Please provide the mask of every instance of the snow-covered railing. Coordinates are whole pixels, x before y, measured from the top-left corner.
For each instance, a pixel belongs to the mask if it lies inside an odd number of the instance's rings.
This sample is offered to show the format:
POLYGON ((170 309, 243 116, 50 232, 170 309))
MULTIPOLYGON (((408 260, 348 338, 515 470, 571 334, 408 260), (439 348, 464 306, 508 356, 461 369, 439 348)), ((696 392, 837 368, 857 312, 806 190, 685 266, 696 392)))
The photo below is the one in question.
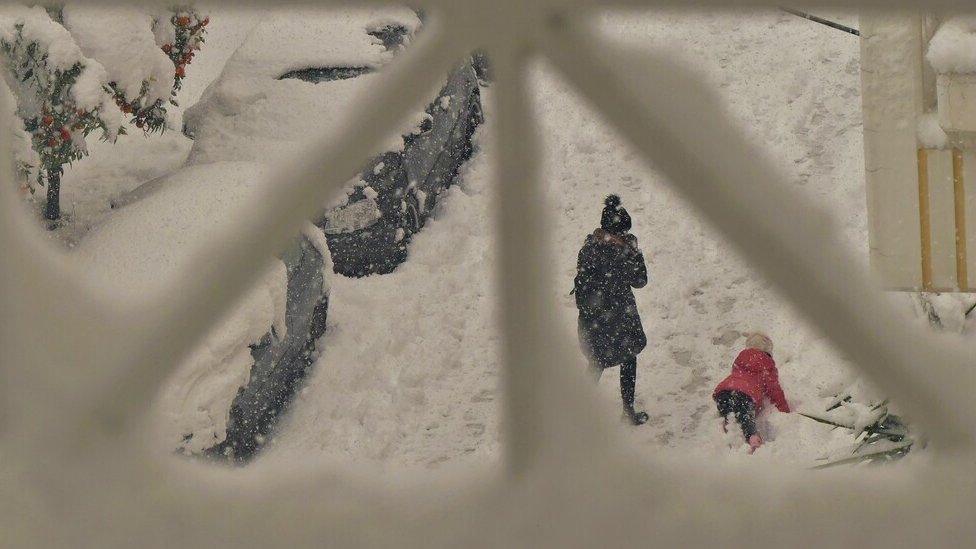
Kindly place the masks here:
POLYGON ((860 18, 863 32, 861 59, 867 193, 871 264, 884 287, 897 290, 939 292, 973 292, 974 286, 970 273, 976 272, 976 255, 969 252, 976 244, 973 220, 976 215, 976 205, 969 199, 976 191, 976 56, 976 18, 958 15, 941 20, 938 14, 871 14, 860 18))
MULTIPOLYGON (((0 308, 6 316, 0 330, 0 407, 0 540, 4 546, 376 546, 591 546, 611 543, 697 546, 886 545, 962 546, 976 537, 972 444, 976 375, 970 353, 907 328, 819 210, 781 182, 782 174, 734 128, 714 95, 692 71, 650 51, 637 54, 615 50, 588 26, 583 7, 599 5, 663 5, 675 2, 553 0, 545 2, 456 0, 420 1, 432 18, 427 31, 350 111, 344 140, 321 139, 277 170, 275 190, 243 208, 235 223, 199 246, 197 263, 161 301, 142 306, 120 303, 92 287, 44 242, 21 210, 9 180, 0 191, 0 308), (150 452, 138 429, 162 380, 332 194, 337 193, 384 138, 388 127, 419 107, 450 67, 475 47, 489 51, 495 67, 499 264, 504 345, 505 470, 473 477, 367 480, 317 465, 301 465, 290 471, 272 470, 260 463, 235 473, 194 468, 150 452), (582 378, 574 340, 551 320, 548 216, 539 180, 538 134, 526 88, 528 63, 542 54, 715 226, 867 375, 917 420, 932 438, 933 462, 906 479, 875 471, 810 479, 777 473, 754 479, 750 470, 712 471, 700 466, 634 459, 601 423, 592 388, 582 378)), ((965 8, 969 1, 861 0, 857 5, 965 8)), ((2 132, 2 168, 10 174, 10 136, 2 132)), ((755 3, 698 0, 698 6, 755 3)))

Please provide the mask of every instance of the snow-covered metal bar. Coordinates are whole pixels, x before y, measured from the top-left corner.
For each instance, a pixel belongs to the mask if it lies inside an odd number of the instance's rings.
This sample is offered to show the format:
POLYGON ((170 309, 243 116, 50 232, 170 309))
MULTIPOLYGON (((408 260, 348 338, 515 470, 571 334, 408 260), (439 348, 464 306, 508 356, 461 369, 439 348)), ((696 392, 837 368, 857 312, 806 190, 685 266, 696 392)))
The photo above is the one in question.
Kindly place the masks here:
POLYGON ((563 457, 582 440, 594 440, 601 429, 591 390, 583 384, 585 367, 576 349, 577 343, 560 331, 552 320, 552 313, 559 305, 550 299, 554 277, 552 272, 551 229, 553 225, 539 174, 540 138, 529 103, 527 64, 531 50, 529 42, 514 42, 492 50, 497 79, 495 90, 497 156, 497 226, 499 258, 496 280, 501 296, 500 326, 503 334, 504 358, 503 384, 504 392, 505 459, 508 473, 518 476, 527 474, 533 466, 541 466, 563 457), (565 421, 567 401, 579 412, 574 421, 565 421))
POLYGON ((495 92, 498 162, 497 166, 498 202, 496 210, 500 252, 497 281, 502 297, 500 322, 504 333, 505 362, 504 377, 506 448, 510 468, 517 473, 526 467, 546 437, 546 422, 542 409, 546 401, 542 397, 546 378, 553 366, 552 357, 545 355, 554 347, 547 310, 547 282, 551 280, 548 235, 550 226, 539 179, 539 159, 538 134, 528 102, 529 95, 526 89, 526 58, 529 51, 528 43, 515 43, 494 57, 498 82, 495 92))

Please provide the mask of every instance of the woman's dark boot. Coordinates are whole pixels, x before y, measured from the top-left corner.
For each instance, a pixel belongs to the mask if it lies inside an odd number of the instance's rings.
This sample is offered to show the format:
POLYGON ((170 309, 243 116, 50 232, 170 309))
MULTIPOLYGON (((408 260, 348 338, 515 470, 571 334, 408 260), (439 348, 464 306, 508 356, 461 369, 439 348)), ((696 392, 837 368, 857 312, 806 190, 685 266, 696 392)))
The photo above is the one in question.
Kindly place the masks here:
POLYGON ((649 417, 647 413, 642 411, 636 411, 634 407, 635 397, 636 373, 636 358, 632 358, 620 366, 620 372, 621 394, 625 416, 635 425, 641 425, 645 423, 649 417))
POLYGON ((646 412, 642 411, 636 411, 632 406, 628 408, 625 406, 624 412, 624 416, 634 425, 641 425, 647 422, 649 418, 649 416, 646 412))

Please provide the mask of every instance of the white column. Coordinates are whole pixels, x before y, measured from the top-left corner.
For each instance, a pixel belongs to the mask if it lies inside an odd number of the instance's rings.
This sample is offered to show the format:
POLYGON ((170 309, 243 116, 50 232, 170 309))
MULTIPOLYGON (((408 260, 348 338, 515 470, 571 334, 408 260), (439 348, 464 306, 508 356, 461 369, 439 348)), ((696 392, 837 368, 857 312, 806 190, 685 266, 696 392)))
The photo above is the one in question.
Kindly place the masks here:
POLYGON ((872 269, 886 288, 908 289, 922 287, 921 244, 918 189, 917 118, 923 111, 923 53, 921 16, 870 12, 861 15, 861 66, 866 183, 868 210, 870 257, 872 269))

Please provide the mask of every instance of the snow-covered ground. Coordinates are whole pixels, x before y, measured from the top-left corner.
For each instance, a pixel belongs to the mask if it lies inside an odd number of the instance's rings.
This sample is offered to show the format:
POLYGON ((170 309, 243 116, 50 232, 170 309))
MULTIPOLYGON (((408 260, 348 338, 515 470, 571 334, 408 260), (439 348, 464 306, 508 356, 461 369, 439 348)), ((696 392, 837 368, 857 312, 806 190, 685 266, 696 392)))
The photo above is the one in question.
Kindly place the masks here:
MULTIPOLYGON (((314 453, 352 459, 370 458, 387 465, 432 466, 448 461, 493 458, 498 450, 498 331, 491 318, 493 300, 491 230, 491 147, 482 131, 482 150, 464 175, 464 184, 444 200, 435 222, 413 242, 410 261, 390 276, 364 280, 338 280, 334 285, 325 353, 266 458, 274 459, 314 453), (364 318, 363 311, 383 311, 364 318)), ((649 261, 650 285, 636 293, 650 345, 639 358, 638 400, 652 416, 647 426, 627 429, 635 443, 651 451, 666 449, 712 458, 744 454, 740 439, 721 436, 710 395, 742 345, 741 331, 766 330, 773 337, 784 386, 793 405, 821 406, 820 390, 850 376, 843 360, 713 232, 552 72, 540 64, 534 75, 535 102, 545 143, 544 174, 557 224, 555 246, 561 285, 552 291, 562 306, 556 317, 574 330, 576 312, 570 295, 577 251, 586 235, 597 226, 604 195, 619 192, 633 217, 637 235, 649 261)), ((857 39, 784 14, 680 15, 676 14, 609 16, 603 21, 606 35, 636 48, 665 48, 701 71, 720 89, 732 113, 792 177, 783 183, 801 187, 810 199, 830 204, 852 247, 866 256, 857 39)), ((763 422, 769 445, 755 458, 808 466, 827 449, 851 443, 850 436, 793 415, 770 414, 763 422)), ((600 384, 609 418, 619 416, 617 371, 610 371, 600 384)))
MULTIPOLYGON (((85 271, 110 290, 113 296, 130 304, 149 303, 163 296, 184 273, 193 271, 191 251, 202 243, 201 235, 211 234, 224 224, 235 209, 262 189, 265 173, 263 165, 247 162, 218 162, 183 169, 162 178, 137 200, 117 210, 82 241, 73 254, 85 271)), ((190 448, 199 452, 225 437, 229 406, 239 387, 247 382, 253 359, 249 345, 255 344, 274 326, 278 333, 285 334, 286 270, 282 261, 274 261, 271 270, 210 333, 177 371, 159 397, 161 421, 160 445, 172 450, 189 434, 194 434, 190 448)))
MULTIPOLYGON (((647 426, 621 426, 640 451, 706 459, 784 463, 804 468, 825 451, 851 443, 851 436, 797 416, 772 413, 761 422, 769 444, 749 459, 736 436, 722 436, 710 394, 743 344, 740 332, 763 330, 772 336, 783 385, 793 407, 822 408, 819 391, 851 376, 846 361, 674 194, 553 71, 541 63, 534 69, 532 89, 544 142, 543 173, 553 214, 558 283, 553 289, 554 317, 575 333, 576 312, 570 295, 578 247, 598 223, 603 197, 610 192, 621 194, 648 262, 650 284, 635 293, 649 342, 638 363, 638 402, 651 415, 647 426)), ((332 280, 328 331, 320 344, 321 358, 262 458, 270 463, 307 459, 355 460, 388 468, 441 466, 450 463, 495 461, 499 455, 499 331, 495 321, 496 292, 492 203, 491 90, 485 90, 487 123, 478 132, 479 150, 463 171, 461 184, 443 196, 435 216, 411 244, 409 261, 389 276, 332 280)), ((607 15, 602 22, 605 35, 633 48, 663 48, 695 68, 718 88, 731 113, 790 177, 782 184, 798 186, 810 200, 829 205, 851 248, 868 261, 860 116, 858 45, 857 38, 780 12, 695 14, 670 12, 607 15)), ((164 188, 116 211, 108 203, 145 182, 171 173, 185 165, 192 143, 175 130, 149 138, 130 134, 114 146, 99 146, 65 176, 64 194, 69 223, 63 232, 85 262, 113 256, 116 269, 129 257, 105 243, 127 242, 123 231, 139 234, 138 220, 182 201, 178 190, 213 182, 214 193, 193 189, 194 196, 214 199, 222 188, 247 178, 248 164, 204 160, 274 160, 223 155, 226 151, 254 151, 236 116, 204 116, 206 133, 224 138, 220 148, 201 149, 193 165, 168 178, 164 188)), ((165 448, 177 447, 175 424, 186 421, 185 412, 219 431, 226 418, 213 417, 214 403, 227 398, 225 382, 219 399, 205 392, 213 379, 240 379, 243 360, 226 347, 209 346, 211 359, 239 370, 208 373, 207 355, 197 354, 173 379, 160 403, 165 448), (193 395, 191 410, 177 409, 173 395, 193 395)), ((265 16, 255 11, 214 8, 206 47, 190 67, 181 99, 184 107, 192 106, 265 16)), ((273 320, 273 291, 253 302, 257 324, 239 323, 237 333, 252 337, 273 320)), ((615 422, 620 413, 616 370, 607 372, 599 386, 606 415, 615 422)), ((174 245, 159 226, 154 239, 132 239, 130 246, 174 245)), ((206 234, 206 224, 176 232, 182 237, 206 234)), ((276 123, 275 119, 257 120, 259 102, 245 122, 276 123)), ((153 267, 144 264, 138 270, 153 279, 153 267)), ((298 132, 283 132, 281 139, 293 141, 298 132)), ((166 227, 180 225, 176 214, 166 227)))

